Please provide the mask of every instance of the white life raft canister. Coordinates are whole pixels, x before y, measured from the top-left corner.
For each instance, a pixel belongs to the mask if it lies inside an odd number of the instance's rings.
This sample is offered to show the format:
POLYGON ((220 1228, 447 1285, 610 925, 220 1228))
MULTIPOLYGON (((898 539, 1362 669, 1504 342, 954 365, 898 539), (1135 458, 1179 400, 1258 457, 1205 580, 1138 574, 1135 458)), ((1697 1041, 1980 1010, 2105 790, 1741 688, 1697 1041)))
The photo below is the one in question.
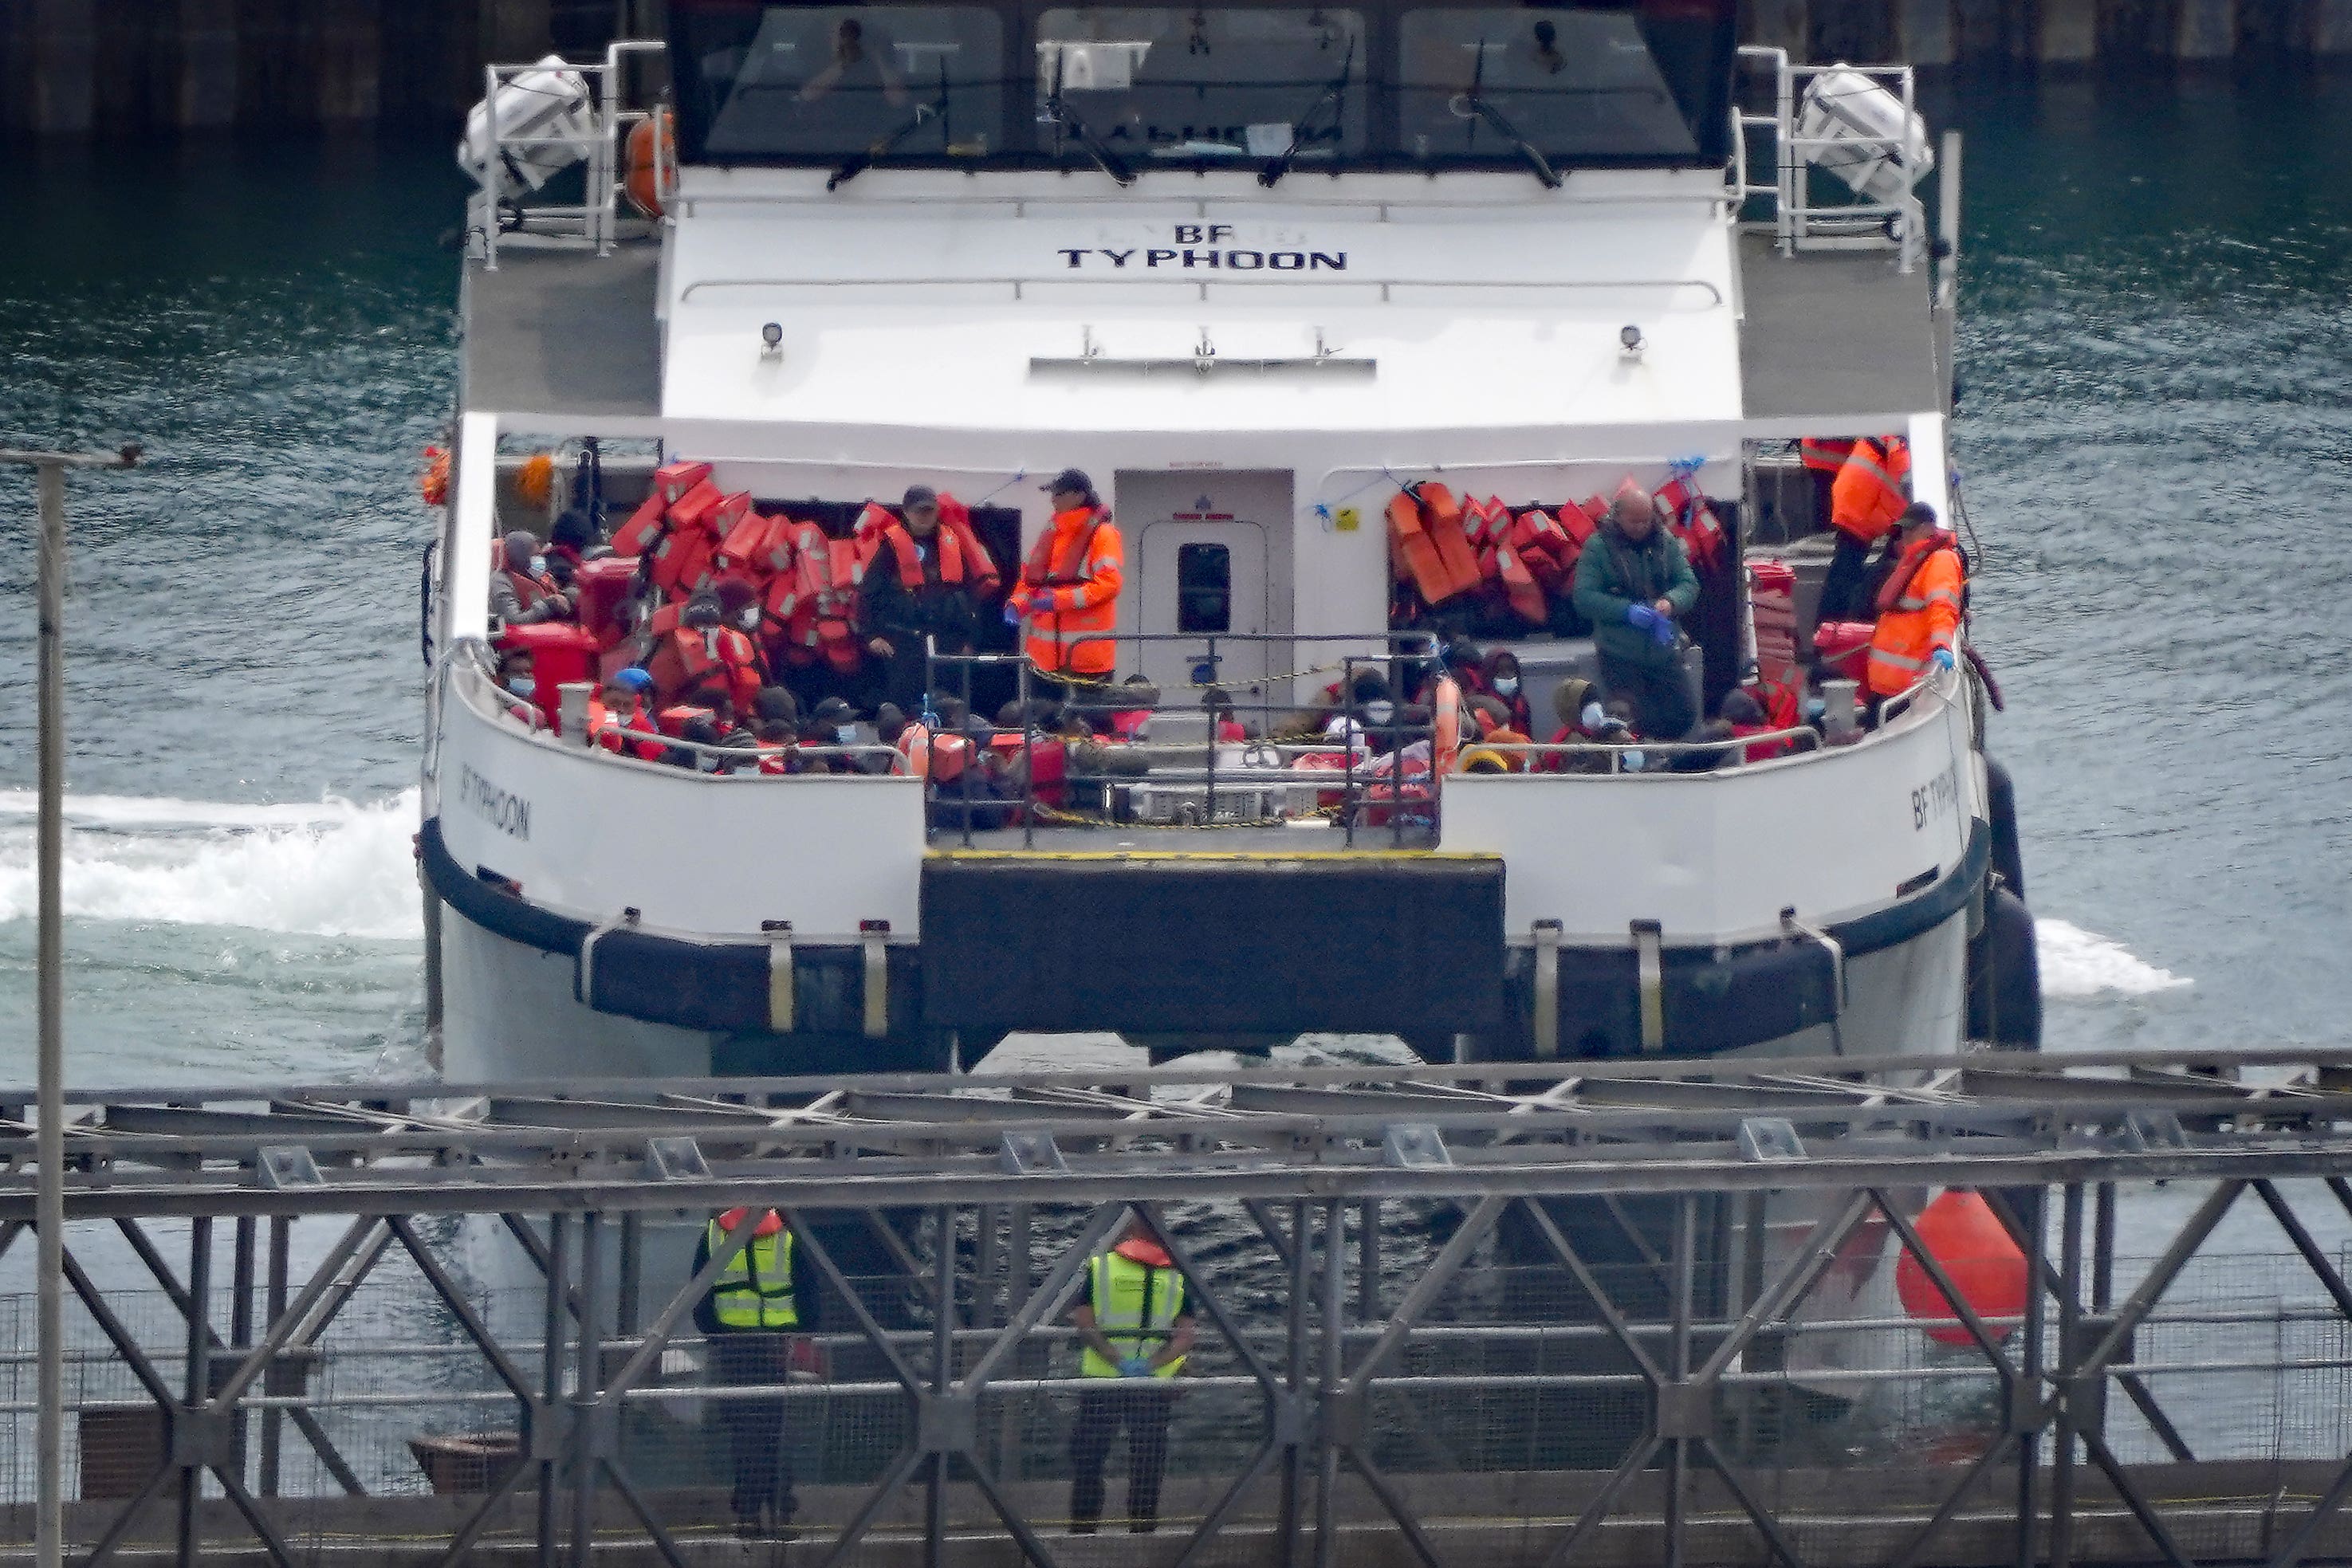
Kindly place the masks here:
POLYGON ((592 97, 584 78, 558 54, 549 54, 532 68, 501 82, 494 98, 478 102, 468 113, 464 136, 457 150, 457 163, 479 183, 486 183, 491 158, 499 156, 509 177, 536 191, 557 172, 586 157, 594 131, 592 97), (497 140, 526 144, 497 147, 497 140))
POLYGON ((1816 144, 1804 148, 1805 160, 1835 176, 1865 200, 1883 204, 1895 204, 1934 167, 1926 122, 1915 110, 1906 113, 1901 98, 1861 71, 1839 64, 1814 77, 1804 92, 1795 131, 1801 140, 1816 144))

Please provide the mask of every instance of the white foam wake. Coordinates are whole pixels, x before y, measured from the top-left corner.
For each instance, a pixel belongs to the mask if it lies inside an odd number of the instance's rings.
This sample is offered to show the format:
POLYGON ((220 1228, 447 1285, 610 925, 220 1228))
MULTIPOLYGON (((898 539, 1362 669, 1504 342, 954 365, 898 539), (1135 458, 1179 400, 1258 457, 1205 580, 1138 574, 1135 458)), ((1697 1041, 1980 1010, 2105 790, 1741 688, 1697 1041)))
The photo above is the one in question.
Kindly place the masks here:
POLYGON ((2189 987, 2193 980, 2144 961, 2116 942, 2059 919, 2042 917, 2035 921, 2037 949, 2042 992, 2048 998, 2075 998, 2104 995, 2136 996, 2189 987))
MULTIPOLYGON (((422 935, 412 843, 419 814, 418 792, 413 789, 364 804, 331 799, 308 805, 257 805, 107 796, 69 797, 64 872, 66 911, 77 919, 242 927, 282 934, 412 941, 422 935)), ((0 922, 29 918, 37 908, 32 796, 26 791, 0 791, 0 922)))

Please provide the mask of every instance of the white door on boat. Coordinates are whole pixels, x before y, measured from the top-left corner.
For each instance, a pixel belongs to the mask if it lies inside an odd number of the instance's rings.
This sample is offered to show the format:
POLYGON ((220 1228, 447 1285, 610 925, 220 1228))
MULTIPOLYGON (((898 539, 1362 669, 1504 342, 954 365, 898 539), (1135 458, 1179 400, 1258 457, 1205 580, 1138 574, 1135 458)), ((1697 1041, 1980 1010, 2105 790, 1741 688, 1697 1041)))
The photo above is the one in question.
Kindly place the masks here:
POLYGON ((1132 625, 1142 633, 1173 636, 1176 641, 1145 643, 1121 668, 1139 668, 1173 701, 1184 688, 1216 682, 1244 702, 1264 695, 1265 676, 1276 668, 1265 643, 1243 640, 1270 632, 1276 528, 1286 526, 1289 514, 1288 474, 1122 474, 1115 503, 1130 538, 1130 569, 1135 575, 1132 625))

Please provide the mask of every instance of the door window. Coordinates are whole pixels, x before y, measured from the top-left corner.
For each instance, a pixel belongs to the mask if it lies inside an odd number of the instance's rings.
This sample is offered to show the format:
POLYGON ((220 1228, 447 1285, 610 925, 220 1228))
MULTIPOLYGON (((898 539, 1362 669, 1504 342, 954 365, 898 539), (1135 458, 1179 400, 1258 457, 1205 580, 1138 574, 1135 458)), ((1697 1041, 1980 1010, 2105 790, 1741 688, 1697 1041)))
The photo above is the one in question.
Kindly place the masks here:
POLYGON ((1177 557, 1178 632, 1184 633, 1220 633, 1232 630, 1232 566, 1229 548, 1222 543, 1199 542, 1180 545, 1177 557))

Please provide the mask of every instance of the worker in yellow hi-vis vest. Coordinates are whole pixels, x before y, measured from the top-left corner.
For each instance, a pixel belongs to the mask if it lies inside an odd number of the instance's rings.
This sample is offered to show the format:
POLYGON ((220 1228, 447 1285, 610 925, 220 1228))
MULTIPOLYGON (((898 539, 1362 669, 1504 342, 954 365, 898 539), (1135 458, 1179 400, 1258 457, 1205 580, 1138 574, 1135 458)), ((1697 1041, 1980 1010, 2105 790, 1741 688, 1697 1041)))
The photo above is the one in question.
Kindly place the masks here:
POLYGON ((1089 1260, 1084 1301, 1070 1314, 1084 1343, 1081 1375, 1102 1382, 1081 1394, 1070 1447, 1072 1463, 1071 1528, 1074 1533, 1093 1533, 1098 1525, 1104 1500, 1104 1470, 1112 1442, 1122 1426, 1128 1433, 1128 1519, 1130 1531, 1146 1534, 1155 1530, 1177 1376, 1197 1334, 1183 1281, 1158 1231, 1139 1214, 1131 1217, 1117 1245, 1089 1260))
MULTIPOLYGON (((696 1307, 696 1322, 709 1342, 710 1381, 715 1385, 777 1389, 793 1378, 794 1336, 815 1327, 817 1301, 814 1280, 785 1219, 772 1208, 761 1215, 743 1249, 722 1268, 696 1307)), ((709 1421, 725 1436, 733 1476, 730 1501, 739 1534, 753 1537, 784 1532, 796 1512, 795 1477, 784 1434, 787 1404, 779 1392, 708 1401, 709 1421)), ((696 1253, 694 1268, 698 1274, 747 1210, 726 1210, 709 1224, 696 1253)))

